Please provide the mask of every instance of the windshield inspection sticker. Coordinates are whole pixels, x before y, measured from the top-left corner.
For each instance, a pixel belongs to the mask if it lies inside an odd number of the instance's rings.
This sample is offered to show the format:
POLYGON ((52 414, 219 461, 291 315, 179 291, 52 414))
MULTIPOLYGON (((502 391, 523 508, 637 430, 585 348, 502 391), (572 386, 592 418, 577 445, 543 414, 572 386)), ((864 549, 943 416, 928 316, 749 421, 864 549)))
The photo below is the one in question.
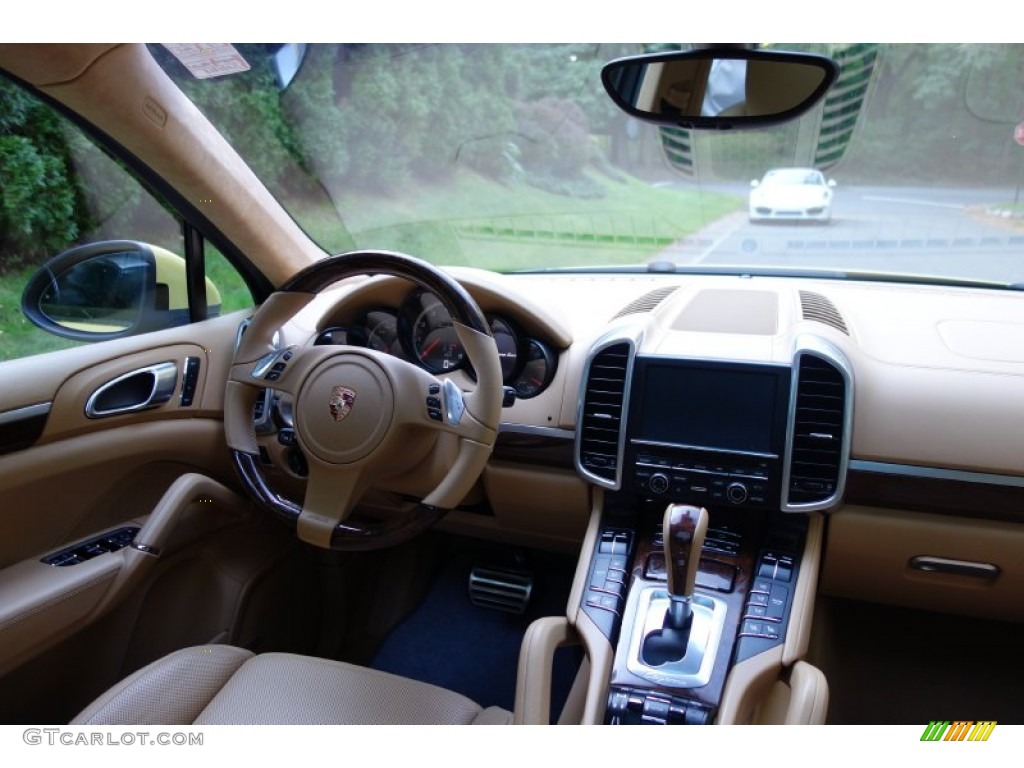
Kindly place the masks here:
POLYGON ((197 79, 206 79, 248 71, 250 66, 232 44, 223 43, 163 44, 189 71, 197 79))

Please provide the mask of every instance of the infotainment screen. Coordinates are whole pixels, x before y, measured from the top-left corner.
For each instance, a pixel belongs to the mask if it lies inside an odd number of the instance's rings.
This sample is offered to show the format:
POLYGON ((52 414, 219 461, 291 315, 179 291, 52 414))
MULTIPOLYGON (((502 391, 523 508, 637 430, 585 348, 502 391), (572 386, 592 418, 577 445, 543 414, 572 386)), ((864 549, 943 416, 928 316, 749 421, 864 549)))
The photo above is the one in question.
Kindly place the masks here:
POLYGON ((778 417, 788 398, 788 370, 770 367, 715 365, 678 361, 667 363, 647 361, 640 371, 639 391, 634 390, 632 396, 640 401, 634 403, 632 439, 679 446, 765 454, 778 453, 778 417))

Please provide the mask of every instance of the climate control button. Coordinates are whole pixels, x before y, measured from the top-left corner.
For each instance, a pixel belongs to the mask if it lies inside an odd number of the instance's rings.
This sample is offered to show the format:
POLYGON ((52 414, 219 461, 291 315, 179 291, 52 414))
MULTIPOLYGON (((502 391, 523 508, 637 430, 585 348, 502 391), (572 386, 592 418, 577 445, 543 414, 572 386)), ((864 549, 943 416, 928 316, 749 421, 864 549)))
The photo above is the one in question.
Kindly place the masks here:
POLYGON ((741 504, 747 500, 749 495, 747 487, 742 483, 738 482, 734 482, 729 484, 726 490, 726 497, 732 504, 741 504))
POLYGON ((667 476, 661 473, 655 473, 650 478, 648 485, 649 488, 652 492, 660 494, 667 492, 670 486, 670 482, 667 476))

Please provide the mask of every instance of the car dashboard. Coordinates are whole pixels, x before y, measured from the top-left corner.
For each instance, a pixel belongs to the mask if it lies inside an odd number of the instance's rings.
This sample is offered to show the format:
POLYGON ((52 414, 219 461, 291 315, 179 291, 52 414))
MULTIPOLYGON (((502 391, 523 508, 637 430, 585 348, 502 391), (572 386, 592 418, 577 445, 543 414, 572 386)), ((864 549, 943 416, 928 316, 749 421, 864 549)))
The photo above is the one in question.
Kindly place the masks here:
MULTIPOLYGON (((449 531, 539 547, 579 551, 579 564, 566 616, 580 634, 593 664, 587 722, 746 722, 755 716, 758 680, 800 661, 806 653, 818 594, 997 619, 1021 621, 1019 593, 1024 581, 1020 508, 1024 510, 1024 351, 1018 339, 1024 313, 1015 293, 976 288, 780 277, 598 273, 505 275, 454 267, 450 271, 479 303, 499 341, 507 396, 497 443, 478 488, 441 525, 449 531), (695 669, 651 668, 638 648, 652 615, 662 612, 666 567, 661 521, 667 505, 704 507, 711 517, 699 563, 696 595, 709 611, 700 624, 711 649, 695 669)), ((450 322, 434 301, 397 278, 371 277, 345 281, 321 296, 284 329, 288 343, 377 345, 467 389, 476 383, 445 331, 450 322)), ((371 494, 366 508, 383 515, 394 501, 371 494)), ((271 433, 262 440, 278 452, 268 462, 288 467, 271 433)))

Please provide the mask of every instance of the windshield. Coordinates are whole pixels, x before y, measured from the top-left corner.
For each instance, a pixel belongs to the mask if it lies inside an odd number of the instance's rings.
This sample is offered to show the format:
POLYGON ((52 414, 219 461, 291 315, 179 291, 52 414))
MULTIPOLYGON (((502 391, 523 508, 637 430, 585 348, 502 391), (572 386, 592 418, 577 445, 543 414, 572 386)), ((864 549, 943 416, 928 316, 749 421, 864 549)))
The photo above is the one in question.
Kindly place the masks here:
POLYGON ((226 136, 305 231, 330 254, 363 247, 398 250, 444 265, 466 265, 496 270, 621 268, 632 269, 770 270, 850 272, 1007 283, 1024 282, 1024 233, 1021 185, 1024 178, 1024 47, 1012 45, 778 45, 772 47, 827 54, 841 65, 841 75, 822 103, 797 121, 767 129, 713 132, 649 126, 619 112, 602 88, 599 70, 608 60, 667 46, 580 44, 550 45, 316 45, 303 46, 239 45, 236 50, 250 67, 244 72, 198 80, 164 46, 150 46, 156 59, 226 136), (817 184, 814 195, 769 194, 776 181, 817 184))

